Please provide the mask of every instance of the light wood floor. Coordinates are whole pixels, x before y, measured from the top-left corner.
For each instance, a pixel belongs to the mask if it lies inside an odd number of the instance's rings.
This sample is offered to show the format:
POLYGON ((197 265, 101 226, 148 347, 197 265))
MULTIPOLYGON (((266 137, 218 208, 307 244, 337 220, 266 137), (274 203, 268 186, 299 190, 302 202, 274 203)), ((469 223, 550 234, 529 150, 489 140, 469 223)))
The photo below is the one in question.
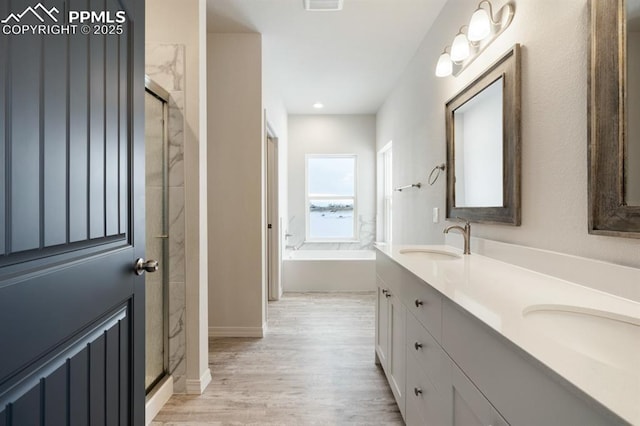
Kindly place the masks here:
POLYGON ((288 294, 279 302, 270 303, 267 335, 263 339, 241 338, 218 338, 210 340, 209 359, 213 380, 202 396, 174 395, 154 420, 153 426, 259 425, 403 425, 402 420, 381 368, 374 364, 374 350, 375 294, 308 294, 288 294))

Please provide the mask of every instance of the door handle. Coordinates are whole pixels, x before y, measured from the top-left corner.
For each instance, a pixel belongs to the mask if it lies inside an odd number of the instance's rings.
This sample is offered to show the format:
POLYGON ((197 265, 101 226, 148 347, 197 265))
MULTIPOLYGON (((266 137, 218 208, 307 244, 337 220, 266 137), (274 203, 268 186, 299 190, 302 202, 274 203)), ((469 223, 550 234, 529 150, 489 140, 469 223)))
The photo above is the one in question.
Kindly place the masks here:
POLYGON ((136 275, 141 275, 145 272, 153 273, 157 271, 159 267, 158 261, 151 259, 146 261, 142 258, 138 258, 135 263, 134 268, 136 275))

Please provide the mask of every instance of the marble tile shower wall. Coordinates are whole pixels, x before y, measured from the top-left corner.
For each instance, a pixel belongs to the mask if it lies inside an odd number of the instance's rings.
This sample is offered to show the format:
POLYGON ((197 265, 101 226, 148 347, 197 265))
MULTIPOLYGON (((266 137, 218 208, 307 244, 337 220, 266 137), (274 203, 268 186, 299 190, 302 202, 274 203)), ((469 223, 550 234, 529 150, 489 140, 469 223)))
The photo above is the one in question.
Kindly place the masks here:
POLYGON ((184 87, 185 65, 185 46, 178 44, 146 44, 145 73, 169 93, 168 127, 169 155, 169 258, 169 340, 168 344, 169 358, 169 372, 174 378, 174 392, 183 394, 186 390, 186 367, 185 362, 186 348, 185 313, 185 230, 184 155, 184 87))
POLYGON ((289 228, 293 235, 287 242, 287 246, 302 250, 372 250, 376 235, 376 224, 375 217, 371 215, 359 214, 358 226, 359 240, 356 242, 342 242, 338 243, 328 242, 305 242, 305 226, 304 219, 300 220, 294 216, 289 221, 289 228))

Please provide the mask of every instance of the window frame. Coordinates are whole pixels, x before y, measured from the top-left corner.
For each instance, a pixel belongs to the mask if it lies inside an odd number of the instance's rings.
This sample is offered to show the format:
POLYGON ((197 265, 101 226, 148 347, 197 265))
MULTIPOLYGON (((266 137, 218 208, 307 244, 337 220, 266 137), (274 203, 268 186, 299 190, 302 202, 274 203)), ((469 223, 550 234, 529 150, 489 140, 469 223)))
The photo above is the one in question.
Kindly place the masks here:
POLYGON ((389 140, 378 152, 378 204, 380 220, 378 222, 381 228, 378 233, 379 241, 390 244, 392 240, 393 194, 393 142, 389 140))
POLYGON ((305 242, 314 243, 324 242, 341 243, 353 243, 359 241, 358 212, 358 154, 306 154, 305 159, 305 242), (320 158, 332 159, 341 158, 349 158, 354 160, 354 191, 353 196, 318 196, 310 197, 309 188, 309 160, 320 158), (311 199, 318 200, 353 200, 353 238, 311 238, 310 233, 310 211, 309 207, 311 199))

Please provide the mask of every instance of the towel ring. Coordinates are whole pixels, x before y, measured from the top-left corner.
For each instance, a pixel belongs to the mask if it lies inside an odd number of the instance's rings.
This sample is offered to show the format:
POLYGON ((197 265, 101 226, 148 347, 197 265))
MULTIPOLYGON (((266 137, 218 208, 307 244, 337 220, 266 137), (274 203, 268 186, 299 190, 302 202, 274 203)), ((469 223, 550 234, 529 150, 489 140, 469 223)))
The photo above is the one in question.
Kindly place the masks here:
POLYGON ((428 178, 428 183, 430 186, 434 185, 436 181, 437 181, 441 172, 445 170, 445 163, 442 163, 442 164, 435 166, 432 170, 428 178))

